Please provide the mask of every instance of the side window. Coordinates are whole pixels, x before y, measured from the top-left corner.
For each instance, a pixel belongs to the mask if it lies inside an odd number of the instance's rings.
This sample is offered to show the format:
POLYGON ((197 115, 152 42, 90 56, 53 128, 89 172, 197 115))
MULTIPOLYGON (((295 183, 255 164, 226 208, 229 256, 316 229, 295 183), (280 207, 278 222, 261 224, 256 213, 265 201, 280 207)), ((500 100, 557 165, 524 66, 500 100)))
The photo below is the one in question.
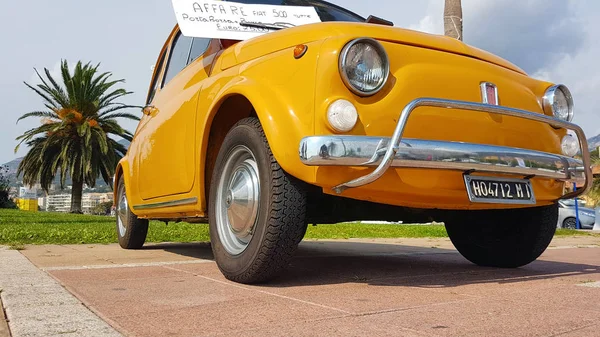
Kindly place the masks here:
POLYGON ((173 42, 171 52, 167 66, 163 82, 163 87, 167 84, 182 70, 186 67, 189 57, 192 38, 184 36, 180 33, 178 33, 173 42))
POLYGON ((193 40, 190 54, 188 64, 192 63, 193 62, 204 54, 208 47, 210 43, 211 39, 201 38, 193 38, 193 40))
POLYGON ((158 63, 157 62, 157 67, 155 71, 155 76, 152 82, 151 87, 152 88, 150 92, 149 93, 146 104, 150 104, 153 100, 156 92, 158 89, 159 85, 158 80, 160 76, 162 69, 166 52, 167 51, 163 52, 158 63))

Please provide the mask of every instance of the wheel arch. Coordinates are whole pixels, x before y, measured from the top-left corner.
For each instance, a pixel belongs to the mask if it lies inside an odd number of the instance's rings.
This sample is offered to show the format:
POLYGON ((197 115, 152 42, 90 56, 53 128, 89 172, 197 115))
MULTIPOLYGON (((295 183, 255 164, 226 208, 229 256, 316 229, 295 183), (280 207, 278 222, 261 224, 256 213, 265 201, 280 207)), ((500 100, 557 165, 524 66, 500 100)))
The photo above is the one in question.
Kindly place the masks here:
POLYGON ((241 119, 254 116, 258 118, 264 131, 273 155, 284 170, 299 179, 307 181, 314 179, 315 172, 314 168, 303 165, 298 155, 298 147, 301 139, 306 136, 311 135, 314 131, 312 110, 299 113, 291 106, 293 102, 286 103, 280 98, 288 95, 278 95, 278 89, 243 77, 239 77, 229 82, 229 85, 224 87, 218 97, 208 110, 209 112, 205 118, 200 147, 200 171, 199 176, 201 191, 206 196, 202 200, 202 209, 206 210, 208 199, 209 180, 212 175, 212 169, 222 143, 229 130, 241 119))
POLYGON ((132 200, 131 189, 131 175, 123 173, 129 170, 129 163, 126 156, 119 161, 116 168, 113 180, 113 205, 117 205, 118 201, 118 184, 119 180, 122 176, 124 180, 125 188, 126 195, 128 200, 132 200))

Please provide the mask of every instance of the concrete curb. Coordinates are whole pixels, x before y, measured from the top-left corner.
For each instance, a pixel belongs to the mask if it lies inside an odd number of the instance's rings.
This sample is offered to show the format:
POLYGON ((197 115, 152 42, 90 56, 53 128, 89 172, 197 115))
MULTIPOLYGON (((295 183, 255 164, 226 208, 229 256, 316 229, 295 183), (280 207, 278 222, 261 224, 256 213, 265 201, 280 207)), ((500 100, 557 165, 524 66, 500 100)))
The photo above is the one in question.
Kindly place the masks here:
MULTIPOLYGON (((4 306, 9 323, 10 331, 13 337, 46 336, 88 336, 111 337, 122 336, 117 331, 91 311, 50 276, 36 267, 24 256, 17 251, 0 248, 0 276, 1 300, 4 306)), ((0 336, 2 336, 0 327, 0 336)))
MULTIPOLYGON (((0 337, 10 337, 10 332, 8 327, 8 323, 5 316, 4 312, 4 308, 1 299, 0 300, 0 337)), ((2 289, 0 289, 0 294, 2 291, 2 289)))

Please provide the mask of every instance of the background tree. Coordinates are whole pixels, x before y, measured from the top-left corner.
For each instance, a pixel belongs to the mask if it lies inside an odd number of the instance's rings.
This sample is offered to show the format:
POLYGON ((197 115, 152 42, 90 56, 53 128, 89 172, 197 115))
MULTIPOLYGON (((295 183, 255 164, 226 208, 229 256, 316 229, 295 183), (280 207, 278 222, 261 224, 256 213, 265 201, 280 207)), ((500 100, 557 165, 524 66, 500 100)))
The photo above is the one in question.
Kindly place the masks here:
POLYGON ((96 180, 101 176, 106 183, 112 186, 112 177, 118 162, 126 152, 126 148, 109 136, 115 135, 131 141, 132 135, 118 124, 117 118, 140 120, 137 116, 120 111, 135 107, 116 102, 117 100, 132 93, 120 88, 115 90, 114 86, 125 80, 111 80, 111 72, 98 73, 98 66, 78 62, 72 75, 66 60, 61 62, 62 86, 55 80, 48 69, 44 69, 45 78, 36 70, 41 83, 35 86, 25 83, 28 87, 39 95, 43 100, 46 110, 30 112, 23 115, 17 121, 31 117, 42 117, 42 125, 27 131, 16 139, 20 141, 15 151, 24 143, 31 148, 18 167, 17 175, 23 174, 24 184, 31 185, 39 182, 44 190, 48 191, 56 175, 60 174, 61 189, 65 187, 65 181, 70 174, 72 181, 72 195, 70 212, 75 213, 82 213, 81 202, 84 183, 93 188, 96 180))
POLYGON ((9 184, 8 171, 9 171, 7 166, 0 166, 0 208, 8 208, 13 209, 17 208, 16 204, 10 199, 10 188, 9 184))
MULTIPOLYGON (((600 177, 596 177, 594 180, 591 191, 590 192, 587 197, 588 197, 588 201, 590 204, 590 206, 599 206, 600 204, 600 177)), ((597 167, 600 166, 600 159, 597 151, 593 151, 592 154, 593 165, 597 167)))
POLYGON ((445 0, 444 15, 444 29, 445 35, 450 37, 455 38, 461 41, 463 40, 463 24, 462 7, 461 0, 445 0))

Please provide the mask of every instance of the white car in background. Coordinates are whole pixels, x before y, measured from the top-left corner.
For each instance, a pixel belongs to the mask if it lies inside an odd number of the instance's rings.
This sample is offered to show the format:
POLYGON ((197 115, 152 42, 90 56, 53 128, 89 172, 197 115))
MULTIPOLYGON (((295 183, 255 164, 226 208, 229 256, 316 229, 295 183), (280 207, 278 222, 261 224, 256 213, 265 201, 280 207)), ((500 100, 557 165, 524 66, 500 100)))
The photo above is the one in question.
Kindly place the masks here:
MULTIPOLYGON (((576 218, 575 201, 571 199, 572 200, 563 200, 559 201, 559 214, 557 226, 559 228, 577 229, 576 218)), ((580 201, 578 203, 579 218, 580 224, 580 229, 593 229, 595 222, 595 210, 590 208, 586 208, 584 203, 580 201)))

